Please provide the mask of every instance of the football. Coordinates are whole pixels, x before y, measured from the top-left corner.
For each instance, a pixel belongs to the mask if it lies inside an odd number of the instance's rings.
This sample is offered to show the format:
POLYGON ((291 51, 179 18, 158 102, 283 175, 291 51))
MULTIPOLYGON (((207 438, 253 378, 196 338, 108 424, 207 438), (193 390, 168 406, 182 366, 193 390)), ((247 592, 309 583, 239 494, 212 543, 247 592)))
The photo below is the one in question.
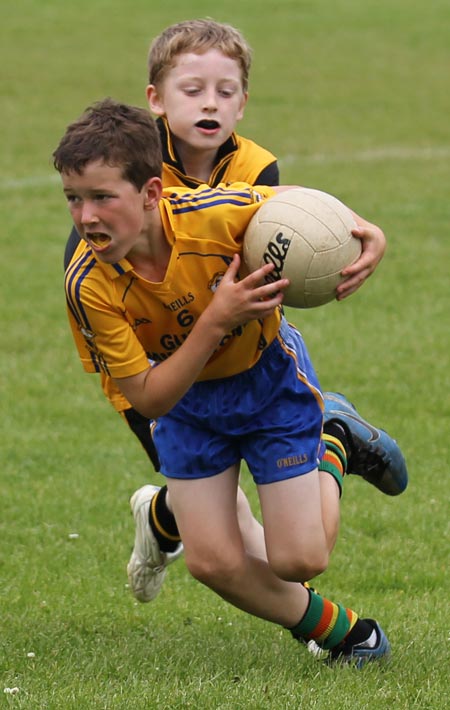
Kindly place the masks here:
POLYGON ((306 188, 293 188, 269 198, 253 216, 244 235, 243 250, 244 262, 250 273, 266 263, 273 263, 275 267, 268 277, 270 281, 288 277, 290 284, 284 294, 283 304, 296 308, 311 308, 325 304, 335 299, 337 286, 342 280, 341 271, 357 259, 361 252, 361 241, 352 235, 351 230, 357 226, 350 210, 334 196, 318 190, 306 188))

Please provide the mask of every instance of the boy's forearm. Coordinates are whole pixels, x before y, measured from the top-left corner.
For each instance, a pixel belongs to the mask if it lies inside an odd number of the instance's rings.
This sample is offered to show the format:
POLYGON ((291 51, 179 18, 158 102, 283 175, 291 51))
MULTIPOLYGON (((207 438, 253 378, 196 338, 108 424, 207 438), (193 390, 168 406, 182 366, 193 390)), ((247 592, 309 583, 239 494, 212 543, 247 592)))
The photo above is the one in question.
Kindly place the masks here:
POLYGON ((150 419, 155 419, 167 413, 184 395, 196 380, 227 332, 211 318, 207 309, 199 318, 185 342, 170 358, 141 374, 133 377, 117 379, 117 383, 122 392, 136 410, 150 419))

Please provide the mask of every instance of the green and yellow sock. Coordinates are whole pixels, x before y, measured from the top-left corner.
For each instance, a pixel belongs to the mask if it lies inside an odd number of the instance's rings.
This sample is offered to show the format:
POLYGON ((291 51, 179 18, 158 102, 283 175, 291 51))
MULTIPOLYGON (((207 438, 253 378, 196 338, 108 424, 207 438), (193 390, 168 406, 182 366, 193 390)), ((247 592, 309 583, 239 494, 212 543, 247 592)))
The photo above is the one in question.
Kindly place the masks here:
POLYGON ((343 477, 346 472, 349 452, 345 431, 337 424, 332 422, 325 425, 322 439, 325 445, 325 452, 319 464, 319 471, 324 471, 333 476, 337 483, 341 496, 343 485, 343 477))
POLYGON ((358 621, 358 616, 355 612, 329 600, 308 589, 310 598, 308 607, 303 617, 297 625, 289 629, 295 638, 300 638, 307 642, 312 639, 322 648, 328 650, 337 646, 343 642, 358 621))

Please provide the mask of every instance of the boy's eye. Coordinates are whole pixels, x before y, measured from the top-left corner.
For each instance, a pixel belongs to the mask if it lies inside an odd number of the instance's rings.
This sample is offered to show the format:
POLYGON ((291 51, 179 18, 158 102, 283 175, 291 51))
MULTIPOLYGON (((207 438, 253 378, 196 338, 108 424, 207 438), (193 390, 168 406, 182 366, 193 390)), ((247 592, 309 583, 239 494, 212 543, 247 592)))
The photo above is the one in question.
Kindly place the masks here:
POLYGON ((184 94, 189 95, 193 95, 200 92, 201 88, 199 84, 194 84, 180 83, 179 88, 184 94))
MULTIPOLYGON (((66 194, 66 199, 69 204, 77 204, 82 202, 83 198, 73 194, 66 194)), ((112 195, 107 194, 103 193, 98 193, 100 194, 95 195, 91 198, 97 202, 101 202, 106 201, 112 198, 112 195)))

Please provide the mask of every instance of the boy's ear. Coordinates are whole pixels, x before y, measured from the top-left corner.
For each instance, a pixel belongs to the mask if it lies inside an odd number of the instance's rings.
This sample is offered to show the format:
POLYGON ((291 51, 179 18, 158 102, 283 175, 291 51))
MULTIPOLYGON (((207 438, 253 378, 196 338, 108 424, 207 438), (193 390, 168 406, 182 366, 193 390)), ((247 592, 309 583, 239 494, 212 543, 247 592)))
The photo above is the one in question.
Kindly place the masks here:
POLYGON ((244 92, 243 95, 241 102, 240 108, 237 115, 237 119, 238 121, 242 119, 244 114, 245 107, 248 99, 248 92, 244 92))
POLYGON ((146 89, 146 95, 148 103, 150 110, 153 114, 157 116, 161 116, 165 113, 162 99, 158 93, 155 85, 149 84, 146 89))
POLYGON ((162 194, 162 182, 160 178, 156 177, 151 177, 143 187, 144 193, 144 209, 149 211, 156 208, 161 198, 162 194))

